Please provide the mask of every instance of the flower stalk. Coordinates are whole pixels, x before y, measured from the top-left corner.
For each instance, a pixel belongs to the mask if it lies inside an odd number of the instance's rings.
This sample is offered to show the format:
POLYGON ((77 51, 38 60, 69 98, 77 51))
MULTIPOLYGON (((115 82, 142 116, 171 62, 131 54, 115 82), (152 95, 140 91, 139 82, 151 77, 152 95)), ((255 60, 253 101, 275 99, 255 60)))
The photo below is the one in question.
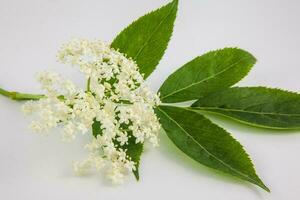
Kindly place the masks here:
POLYGON ((34 100, 38 100, 44 97, 44 95, 39 94, 35 94, 21 93, 13 91, 8 91, 2 88, 0 88, 0 94, 13 100, 17 101, 34 100))

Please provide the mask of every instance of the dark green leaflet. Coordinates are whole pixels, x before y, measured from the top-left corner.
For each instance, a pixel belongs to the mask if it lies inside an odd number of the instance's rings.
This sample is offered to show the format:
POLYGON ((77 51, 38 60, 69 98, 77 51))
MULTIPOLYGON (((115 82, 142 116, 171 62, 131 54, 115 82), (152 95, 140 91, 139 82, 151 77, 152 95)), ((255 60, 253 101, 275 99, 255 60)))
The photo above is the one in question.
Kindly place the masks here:
POLYGON ((133 161, 136 163, 136 170, 133 171, 134 177, 135 175, 136 180, 139 180, 139 167, 141 154, 143 153, 143 144, 141 143, 136 143, 135 137, 131 136, 128 140, 128 143, 122 146, 121 148, 126 149, 127 149, 126 153, 131 159, 133 161))
MULTIPOLYGON (((176 17, 178 2, 178 0, 175 0, 170 3, 162 7, 143 16, 131 24, 121 32, 119 34, 114 40, 111 45, 114 48, 125 54, 137 62, 140 71, 144 76, 146 78, 152 73, 162 57, 166 49, 171 36, 173 31, 174 22, 176 17)), ((137 180, 139 179, 139 174, 138 170, 140 159, 143 149, 143 144, 139 143, 135 144, 135 140, 132 136, 128 142, 128 144, 123 146, 127 151, 127 155, 129 155, 133 161, 137 163, 136 168, 138 169, 133 172, 137 180)))
POLYGON ((97 138, 98 135, 102 135, 101 123, 98 121, 94 120, 94 123, 92 125, 92 133, 95 138, 97 138))
POLYGON ((220 92, 213 93, 205 97, 200 99, 192 105, 193 108, 201 110, 208 111, 224 115, 237 120, 251 125, 268 128, 281 129, 295 129, 300 128, 300 94, 295 93, 282 90, 262 87, 233 87, 220 92))
POLYGON ((202 164, 211 168, 216 169, 239 178, 250 182, 259 186, 269 192, 269 190, 256 174, 254 167, 248 155, 243 148, 241 144, 234 139, 230 134, 220 127, 214 124, 199 113, 186 108, 167 106, 160 106, 156 109, 156 113, 160 119, 161 124, 168 136, 179 149, 192 158, 202 164))
POLYGON ((135 21, 121 32, 114 40, 111 45, 114 49, 119 49, 120 52, 125 53, 129 57, 136 61, 139 67, 139 71, 143 74, 146 79, 153 71, 158 64, 164 53, 166 49, 172 33, 177 11, 178 0, 175 0, 170 3, 162 7, 143 16, 135 21))
MULTIPOLYGON (((141 143, 137 143, 136 144, 135 139, 132 135, 128 140, 128 143, 122 146, 121 147, 117 141, 115 141, 115 144, 124 150, 126 150, 126 154, 131 158, 132 162, 133 160, 136 164, 136 170, 133 171, 133 173, 136 179, 139 180, 139 168, 140 158, 143 151, 143 144, 141 143)), ((96 137, 98 136, 96 135, 102 135, 101 124, 99 121, 94 120, 92 127, 93 136, 96 137)))
POLYGON ((189 62, 169 76, 165 82, 164 82, 159 91, 162 102, 172 103, 198 99, 212 92, 218 91, 231 86, 238 82, 245 76, 246 76, 257 60, 249 53, 243 50, 235 48, 225 48, 223 49, 209 52, 189 62))

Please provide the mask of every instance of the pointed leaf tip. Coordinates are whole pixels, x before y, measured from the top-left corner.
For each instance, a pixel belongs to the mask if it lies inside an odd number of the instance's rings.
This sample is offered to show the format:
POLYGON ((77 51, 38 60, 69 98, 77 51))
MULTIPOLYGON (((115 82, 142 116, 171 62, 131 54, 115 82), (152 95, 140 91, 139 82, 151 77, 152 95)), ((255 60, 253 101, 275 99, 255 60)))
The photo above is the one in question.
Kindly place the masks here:
POLYGON ((140 177, 139 176, 139 170, 137 169, 138 170, 134 170, 133 173, 135 177, 136 181, 139 181, 140 177))
POLYGON ((219 91, 227 88, 238 82, 247 75, 250 70, 257 60, 249 52, 236 48, 225 48, 219 50, 211 51, 190 61, 170 75, 160 88, 159 90, 162 102, 171 103, 193 100, 200 98, 212 92, 219 91))
POLYGON ((218 170, 254 184, 262 188, 267 191, 270 191, 257 175, 251 160, 241 144, 236 140, 226 131, 209 120, 199 113, 194 111, 189 108, 176 107, 172 106, 159 106, 155 111, 160 120, 162 126, 173 143, 183 152, 196 161, 208 167, 218 170))
POLYGON ((113 41, 111 45, 114 48, 125 54, 129 57, 136 61, 137 64, 141 73, 144 74, 144 78, 147 78, 154 70, 163 56, 165 51, 167 47, 173 31, 174 22, 176 17, 178 1, 174 0, 166 5, 141 17, 135 21, 126 28, 120 33, 117 36, 113 41))

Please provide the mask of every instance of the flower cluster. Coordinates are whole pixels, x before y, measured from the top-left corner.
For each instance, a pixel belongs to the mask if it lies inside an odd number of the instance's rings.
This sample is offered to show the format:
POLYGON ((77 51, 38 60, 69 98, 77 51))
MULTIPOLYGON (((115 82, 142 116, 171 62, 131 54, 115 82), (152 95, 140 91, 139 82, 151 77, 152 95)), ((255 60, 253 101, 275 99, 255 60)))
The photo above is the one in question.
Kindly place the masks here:
POLYGON ((150 90, 144 83, 143 76, 139 73, 137 65, 133 60, 127 58, 121 53, 113 49, 108 45, 100 41, 90 41, 82 39, 75 39, 63 45, 58 54, 59 60, 63 63, 69 64, 78 68, 85 75, 88 80, 88 86, 86 91, 77 87, 71 82, 54 73, 46 72, 39 74, 38 79, 46 93, 44 98, 26 103, 23 107, 23 111, 28 114, 32 114, 36 116, 36 120, 31 123, 30 127, 34 130, 38 132, 46 133, 53 128, 62 126, 62 135, 64 140, 70 140, 75 138, 78 133, 86 134, 93 127, 97 125, 98 128, 93 129, 94 138, 86 147, 90 152, 88 157, 85 161, 75 163, 74 168, 77 173, 83 173, 89 168, 94 167, 98 170, 105 169, 110 179, 115 183, 122 182, 124 176, 127 172, 135 170, 136 164, 127 153, 126 146, 131 145, 130 142, 137 143, 143 143, 147 140, 155 146, 158 146, 158 133, 160 129, 160 125, 153 109, 156 106, 160 103, 158 96, 150 90))

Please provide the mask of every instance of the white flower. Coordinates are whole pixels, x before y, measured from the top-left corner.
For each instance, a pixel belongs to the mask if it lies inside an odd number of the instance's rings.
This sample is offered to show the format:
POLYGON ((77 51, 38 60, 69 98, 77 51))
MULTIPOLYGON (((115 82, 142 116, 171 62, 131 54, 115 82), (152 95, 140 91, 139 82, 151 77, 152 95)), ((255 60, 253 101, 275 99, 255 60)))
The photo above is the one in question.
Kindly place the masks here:
POLYGON ((115 168, 111 169, 108 173, 108 177, 112 182, 114 184, 119 184, 123 183, 124 175, 121 171, 121 170, 117 168, 115 168))
POLYGON ((78 122, 80 123, 77 123, 77 130, 83 134, 87 133, 88 132, 88 128, 82 123, 78 122))
POLYGON ((119 132, 117 139, 118 143, 119 141, 121 146, 122 146, 128 142, 128 138, 127 134, 123 132, 119 132))
POLYGON ((90 143, 85 146, 89 153, 88 158, 81 162, 74 162, 74 171, 79 174, 84 174, 92 167, 97 170, 106 171, 108 177, 114 183, 119 183, 123 182, 125 175, 129 172, 136 169, 136 164, 126 152, 126 147, 129 142, 142 143, 147 141, 156 146, 158 145, 158 134, 160 129, 160 125, 153 109, 156 105, 161 104, 158 95, 152 92, 144 82, 143 77, 139 72, 137 64, 131 59, 126 58, 123 54, 113 49, 108 45, 100 41, 92 41, 81 39, 75 39, 63 45, 58 54, 58 58, 62 63, 66 63, 78 68, 85 76, 89 81, 88 91, 85 91, 74 84, 70 81, 53 72, 43 72, 38 75, 38 80, 46 92, 45 97, 38 101, 26 103, 23 107, 24 113, 33 115, 36 119, 29 125, 37 132, 47 133, 53 128, 62 126, 62 134, 63 140, 74 140, 79 133, 84 134, 91 130, 93 124, 98 126, 98 132, 94 132, 97 136, 90 143))
POLYGON ((91 161, 92 160, 88 159, 82 162, 77 161, 73 163, 74 172, 78 175, 84 175, 88 172, 91 167, 91 161))

